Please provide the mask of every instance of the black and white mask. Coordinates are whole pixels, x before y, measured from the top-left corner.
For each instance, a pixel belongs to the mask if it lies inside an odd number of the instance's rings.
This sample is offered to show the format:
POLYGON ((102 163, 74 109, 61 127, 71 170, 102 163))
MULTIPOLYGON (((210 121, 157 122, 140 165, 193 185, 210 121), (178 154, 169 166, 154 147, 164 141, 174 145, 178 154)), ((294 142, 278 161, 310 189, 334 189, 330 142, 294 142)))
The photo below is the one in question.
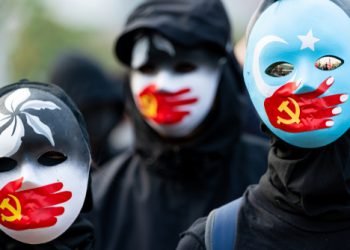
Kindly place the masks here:
POLYGON ((148 124, 159 133, 166 136, 175 137, 187 136, 197 128, 211 110, 216 94, 219 82, 220 72, 220 56, 202 48, 196 48, 190 49, 174 45, 168 39, 156 34, 148 36, 144 36, 137 41, 133 49, 131 64, 132 69, 131 76, 131 90, 137 107, 148 124))
POLYGON ((72 109, 55 91, 52 92, 45 90, 45 85, 34 84, 14 84, 13 88, 8 86, 6 91, 0 91, 0 229, 8 235, 19 241, 30 244, 39 244, 53 240, 67 230, 77 217, 84 203, 88 185, 89 171, 91 160, 87 139, 78 120, 72 109))

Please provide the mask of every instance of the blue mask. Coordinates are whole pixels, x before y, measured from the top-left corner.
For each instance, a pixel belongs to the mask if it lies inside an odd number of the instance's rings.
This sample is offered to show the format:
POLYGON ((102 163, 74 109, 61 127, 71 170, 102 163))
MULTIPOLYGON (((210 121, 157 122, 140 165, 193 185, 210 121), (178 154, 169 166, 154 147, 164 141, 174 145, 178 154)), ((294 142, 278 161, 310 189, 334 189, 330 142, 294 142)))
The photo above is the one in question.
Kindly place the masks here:
POLYGON ((260 15, 251 31, 248 41, 246 59, 244 67, 244 77, 250 96, 257 111, 262 120, 273 133, 288 143, 305 148, 314 148, 324 146, 336 140, 350 128, 350 102, 348 98, 350 91, 350 18, 339 6, 329 0, 282 0, 274 3, 270 6, 260 15))

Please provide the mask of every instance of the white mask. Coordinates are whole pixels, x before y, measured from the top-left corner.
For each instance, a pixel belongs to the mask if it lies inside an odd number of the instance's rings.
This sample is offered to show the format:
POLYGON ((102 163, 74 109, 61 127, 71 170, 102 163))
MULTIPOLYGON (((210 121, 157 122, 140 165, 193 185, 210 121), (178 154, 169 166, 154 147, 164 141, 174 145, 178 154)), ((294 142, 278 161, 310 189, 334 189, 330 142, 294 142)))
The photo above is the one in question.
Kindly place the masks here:
POLYGON ((60 99, 54 95, 39 89, 29 87, 19 88, 0 96, 0 209, 0 229, 8 235, 18 241, 29 244, 41 244, 55 239, 67 230, 75 220, 79 214, 84 202, 87 190, 90 164, 90 152, 79 123, 69 107, 60 99))
POLYGON ((134 100, 145 120, 153 129, 163 136, 172 137, 178 137, 187 136, 197 128, 205 118, 210 111, 214 102, 218 86, 220 73, 219 66, 219 56, 213 54, 202 49, 187 49, 176 47, 163 37, 156 35, 140 38, 136 43, 133 50, 131 63, 132 67, 131 80, 131 88, 134 100))

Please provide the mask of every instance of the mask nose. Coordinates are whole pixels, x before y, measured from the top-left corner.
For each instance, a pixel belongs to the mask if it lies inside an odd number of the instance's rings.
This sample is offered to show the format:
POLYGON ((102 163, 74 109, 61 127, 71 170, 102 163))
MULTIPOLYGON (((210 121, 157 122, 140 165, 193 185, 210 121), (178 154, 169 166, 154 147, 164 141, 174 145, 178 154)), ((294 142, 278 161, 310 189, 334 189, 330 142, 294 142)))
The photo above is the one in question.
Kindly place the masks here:
POLYGON ((171 92, 175 92, 177 89, 176 83, 174 81, 174 77, 169 70, 163 69, 161 70, 160 70, 155 80, 156 80, 156 84, 158 91, 171 92))
POLYGON ((31 189, 40 186, 40 180, 36 172, 36 169, 32 164, 26 163, 22 165, 21 170, 21 177, 23 177, 23 183, 21 189, 31 189))
POLYGON ((310 68, 310 66, 309 62, 305 61, 306 62, 301 62, 298 66, 298 71, 295 76, 293 80, 299 83, 299 87, 298 88, 294 93, 296 94, 300 94, 313 91, 317 88, 320 83, 317 83, 317 76, 312 76, 313 69, 310 68))

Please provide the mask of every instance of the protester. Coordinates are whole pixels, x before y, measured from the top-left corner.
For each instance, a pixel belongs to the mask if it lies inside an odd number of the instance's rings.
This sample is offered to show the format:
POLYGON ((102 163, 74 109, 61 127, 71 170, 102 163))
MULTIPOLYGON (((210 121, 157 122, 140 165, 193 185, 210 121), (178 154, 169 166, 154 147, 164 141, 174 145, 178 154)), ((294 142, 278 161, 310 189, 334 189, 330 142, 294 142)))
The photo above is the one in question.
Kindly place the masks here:
POLYGON ((239 100, 243 85, 239 66, 232 54, 230 25, 222 3, 216 0, 198 0, 194 1, 172 0, 155 0, 143 3, 131 14, 123 31, 116 44, 115 51, 119 59, 131 68, 130 83, 127 89, 127 100, 128 110, 135 129, 135 145, 131 151, 118 157, 95 173, 93 180, 95 210, 91 217, 95 223, 97 243, 97 249, 136 249, 140 250, 175 249, 179 233, 186 229, 195 218, 204 215, 214 208, 234 198, 239 197, 249 184, 256 183, 265 170, 267 158, 267 147, 264 141, 242 134, 241 119, 244 112, 239 100))
POLYGON ((119 153, 111 144, 109 140, 112 130, 122 121, 124 113, 124 106, 122 86, 122 79, 113 80, 102 68, 99 64, 89 57, 80 53, 74 52, 61 55, 54 64, 49 75, 49 81, 61 87, 73 100, 81 111, 86 122, 89 135, 91 142, 92 154, 95 165, 100 165, 106 162, 119 153))
POLYGON ((88 250, 93 249, 94 239, 92 225, 85 219, 81 218, 81 212, 90 211, 92 199, 89 183, 89 172, 91 159, 87 132, 81 115, 70 99, 57 86, 23 80, 23 81, 0 88, 0 164, 1 168, 0 179, 0 249, 12 250, 23 249, 35 250, 44 249, 77 249, 88 250))
POLYGON ((213 249, 228 250, 294 250, 298 249, 311 250, 343 250, 350 249, 349 229, 350 223, 350 194, 349 190, 350 170, 349 152, 350 144, 349 119, 350 118, 348 97, 350 88, 348 82, 350 51, 348 44, 350 37, 350 1, 332 0, 282 0, 278 1, 264 0, 252 20, 252 27, 249 33, 244 73, 247 87, 252 100, 272 139, 272 144, 269 152, 268 169, 258 184, 249 187, 242 198, 211 212, 208 218, 199 219, 190 229, 183 234, 177 250, 213 249))

